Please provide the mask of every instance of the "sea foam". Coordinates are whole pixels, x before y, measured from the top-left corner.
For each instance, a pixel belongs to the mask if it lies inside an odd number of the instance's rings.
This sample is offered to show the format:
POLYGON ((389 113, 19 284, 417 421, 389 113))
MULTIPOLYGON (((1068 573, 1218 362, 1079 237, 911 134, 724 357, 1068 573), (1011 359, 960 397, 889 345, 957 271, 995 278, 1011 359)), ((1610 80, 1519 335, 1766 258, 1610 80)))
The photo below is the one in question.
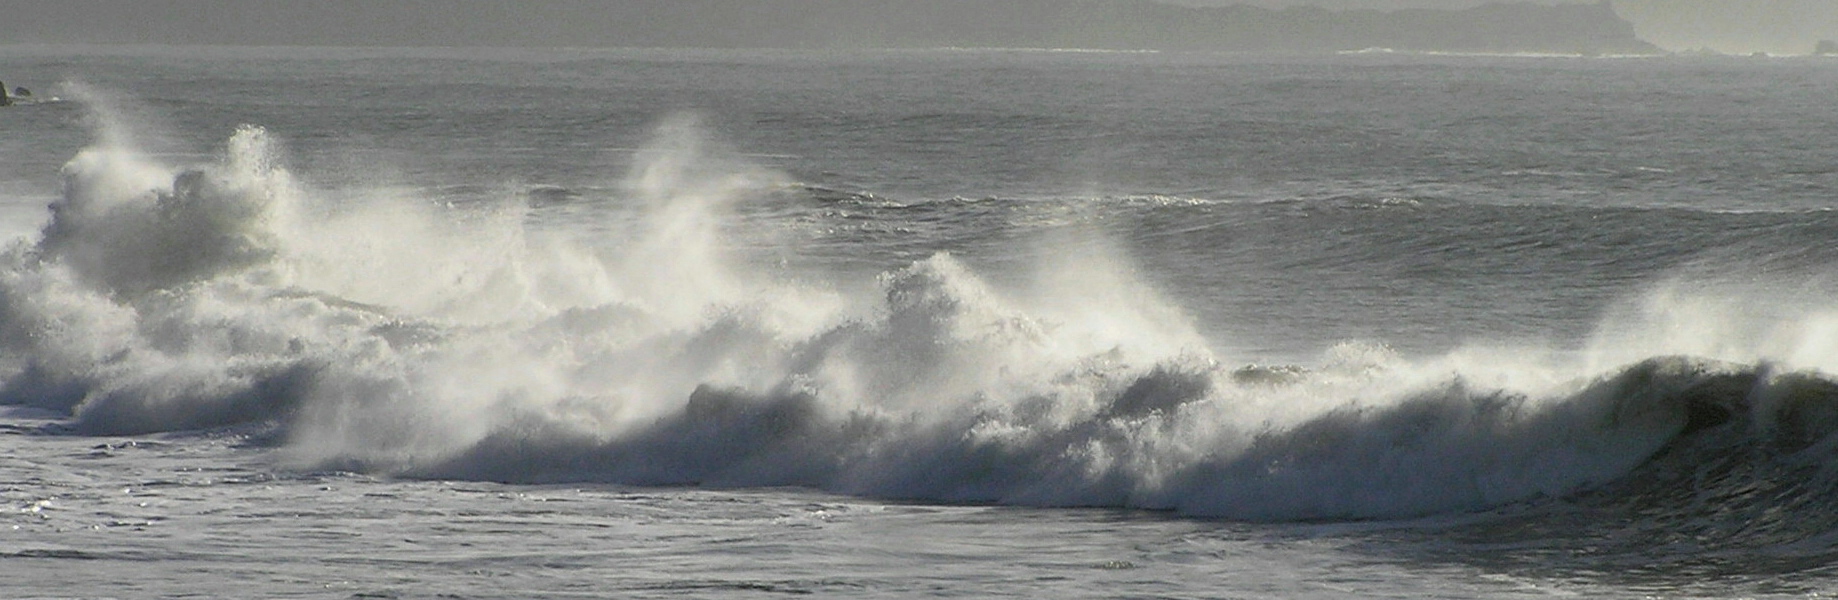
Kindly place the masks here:
MULTIPOLYGON (((173 166, 149 159, 128 136, 106 132, 65 167, 65 189, 40 237, 17 244, 0 263, 0 403, 61 411, 80 434, 123 435, 222 427, 261 429, 291 464, 417 477, 721 486, 805 486, 855 494, 936 501, 1151 508, 1246 519, 1378 518, 1471 510, 1575 492, 1619 479, 1682 436, 1765 408, 1780 373, 1715 360, 1667 357, 1667 345, 1616 354, 1605 341, 1592 369, 1463 351, 1438 359, 1404 359, 1375 344, 1343 343, 1310 367, 1249 367, 1213 352, 1182 310, 1135 276, 1131 261, 1096 230, 1074 228, 1079 254, 1043 252, 1030 283, 999 287, 947 253, 889 270, 872 282, 826 285, 756 270, 724 244, 730 208, 785 187, 789 178, 748 164, 709 139, 690 117, 661 125, 612 200, 637 209, 622 238, 589 244, 529 227, 531 206, 512 196, 489 206, 456 208, 410 195, 343 189, 336 203, 293 177, 278 140, 260 126, 238 127, 213 163, 173 166)), ((1788 353, 1818 354, 1807 336, 1788 353)), ((1825 365, 1797 358, 1799 371, 1825 365)))

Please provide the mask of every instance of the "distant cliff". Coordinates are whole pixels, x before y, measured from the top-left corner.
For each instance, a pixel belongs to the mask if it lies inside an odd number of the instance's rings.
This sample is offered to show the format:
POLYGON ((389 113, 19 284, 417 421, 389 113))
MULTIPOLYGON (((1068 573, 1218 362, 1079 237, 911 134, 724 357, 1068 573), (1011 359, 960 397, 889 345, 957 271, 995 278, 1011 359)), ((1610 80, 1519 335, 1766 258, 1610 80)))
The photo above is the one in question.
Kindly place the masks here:
POLYGON ((111 0, 0 0, 0 43, 132 43, 267 45, 831 48, 996 47, 1190 50, 1283 53, 1314 53, 1380 48, 1410 51, 1598 53, 1659 53, 1658 49, 1637 39, 1631 24, 1618 17, 1608 2, 1591 5, 1494 4, 1465 10, 1338 11, 1315 8, 1275 10, 1244 6, 1197 8, 1146 0, 524 0, 516 3, 463 0, 139 0, 130 3, 111 0))

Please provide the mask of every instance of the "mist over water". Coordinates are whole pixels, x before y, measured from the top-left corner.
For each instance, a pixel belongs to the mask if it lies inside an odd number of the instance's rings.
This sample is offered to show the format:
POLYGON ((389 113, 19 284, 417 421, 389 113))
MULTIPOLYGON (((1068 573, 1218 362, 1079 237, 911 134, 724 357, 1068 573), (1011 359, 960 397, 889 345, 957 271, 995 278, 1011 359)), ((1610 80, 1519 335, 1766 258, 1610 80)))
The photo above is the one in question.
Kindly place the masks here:
POLYGON ((614 192, 637 210, 616 238, 592 245, 529 226, 530 203, 514 193, 459 207, 385 190, 344 190, 339 202, 301 184, 289 170, 282 144, 259 125, 240 126, 210 162, 164 165, 138 150, 119 113, 91 94, 98 141, 64 166, 65 189, 40 237, 8 253, 5 402, 68 412, 75 432, 114 435, 249 425, 272 427, 277 450, 298 466, 438 478, 730 486, 802 486, 881 497, 1059 506, 1125 506, 1263 520, 1418 516, 1558 496, 1620 478, 1678 436, 1705 404, 1732 412, 1783 376, 1820 378, 1829 361, 1830 308, 1775 302, 1776 313, 1737 315, 1745 291, 1695 295, 1667 285, 1627 303, 1581 352, 1485 341, 1443 356, 1403 357, 1375 342, 1341 342, 1310 365, 1253 365, 1215 352, 1187 312, 1138 277, 1132 260, 1099 225, 1042 227, 1014 289, 995 285, 950 253, 937 253, 863 282, 818 282, 753 268, 727 245, 737 206, 805 192, 786 174, 749 163, 684 114, 660 124, 614 192), (1731 374, 1756 380, 1739 398, 1701 398, 1701 387, 1731 374))
MULTIPOLYGON (((1830 240, 1838 218, 1816 206, 1831 174, 1810 170, 1755 176, 1784 198, 1720 197, 1767 161, 1739 156, 1712 177, 1695 151, 1650 147, 1602 153, 1638 163, 1498 165, 1456 156, 1346 152, 1322 140, 1379 138, 1349 105, 1300 120, 1252 103, 1229 149, 1198 157, 1206 138, 1176 136, 1211 112, 1121 103, 1153 141, 1042 96, 986 88, 964 109, 887 80, 836 94, 907 93, 908 104, 832 100, 822 111, 764 110, 751 131, 708 88, 775 89, 802 103, 823 95, 774 87, 716 57, 645 57, 629 69, 669 67, 703 75, 626 73, 714 108, 656 111, 628 136, 616 117, 515 120, 502 97, 408 89, 512 124, 494 135, 442 129, 453 150, 421 154, 385 105, 309 127, 311 109, 199 108, 76 84, 59 91, 72 102, 30 107, 87 132, 35 226, 0 257, 0 436, 44 449, 11 470, 23 525, 55 557, 70 507, 92 503, 121 524, 107 543, 139 548, 138 527, 159 533, 178 492, 309 514, 274 497, 296 493, 358 513, 404 516, 380 503, 424 506, 398 557, 449 531, 474 514, 557 535, 578 523, 531 525, 526 515, 616 515, 731 540, 782 526, 792 505, 813 527, 892 527, 880 510, 925 523, 915 544, 942 543, 970 507, 1027 507, 989 531, 1021 540, 1046 515, 1125 536, 1169 526, 1227 529, 1142 543, 1211 566, 1173 546, 1223 544, 1231 562, 1406 560, 1367 584, 1428 564, 1625 589, 1697 590, 1681 571, 1724 581, 1818 581, 1838 519, 1829 467, 1838 420, 1830 240), (1110 148, 1073 157, 1078 182, 1026 183, 1067 139, 1067 122, 1087 123, 1110 148), (610 494, 577 507, 504 513, 479 508, 478 489, 511 495, 610 494), (1050 511, 1064 507, 1148 509, 1170 517, 1050 511), (1133 187, 1128 164, 1169 179, 1165 187, 1133 187), (1581 194, 1599 184, 1637 190, 1596 204, 1581 194), (1243 177, 1221 185, 1206 171, 1231 159, 1243 177), (1414 164, 1397 179, 1335 179, 1414 164), (1021 125, 1004 114, 1052 105, 1021 125), (1678 199, 1655 200, 1660 185, 1682 186, 1678 199), (594 135, 557 133, 604 122, 594 135)), ((832 67, 962 77, 1031 72, 1050 90, 1128 60, 1245 79, 1246 94, 1341 98, 1328 77, 1229 63, 965 54, 832 67)), ((1553 78, 1573 87, 1618 67, 1644 77, 1668 66, 1569 64, 1510 72, 1480 92, 1506 98, 1553 78)), ((1473 67, 1407 63, 1398 77, 1467 79, 1473 67)), ((1542 143, 1513 138, 1487 160, 1539 162, 1542 143)), ((749 65, 809 85, 802 59, 779 57, 749 65)), ((266 512, 237 519, 340 528, 372 517, 275 519, 266 512)), ((338 58, 306 64, 252 60, 268 68, 344 73, 338 58)), ((1680 100, 1667 109, 1715 129, 1714 110, 1680 100)), ((432 63, 490 78, 499 63, 432 63)), ((772 585, 827 590, 837 583, 816 576, 772 585)), ((698 556, 757 559, 728 543, 698 556)), ((1470 133, 1500 128, 1477 116, 1452 125, 1470 133)), ((1112 560, 1168 568, 1153 553, 1112 560)), ((591 69, 599 59, 529 69, 591 69)), ((1633 111, 1608 129, 1645 127, 1633 111)))

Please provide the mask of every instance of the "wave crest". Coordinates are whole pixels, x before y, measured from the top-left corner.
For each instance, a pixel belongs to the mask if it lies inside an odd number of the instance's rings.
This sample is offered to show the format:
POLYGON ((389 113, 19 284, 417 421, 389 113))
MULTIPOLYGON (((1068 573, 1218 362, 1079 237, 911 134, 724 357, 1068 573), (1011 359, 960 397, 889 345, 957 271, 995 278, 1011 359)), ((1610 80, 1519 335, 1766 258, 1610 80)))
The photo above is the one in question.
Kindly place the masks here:
POLYGON ((1224 368, 1182 313, 1133 276, 1129 261, 1099 239, 1041 261, 1029 289, 1005 289, 950 255, 938 254, 881 275, 863 295, 767 276, 728 256, 721 244, 726 207, 772 191, 783 178, 746 165, 699 141, 692 121, 672 120, 644 153, 618 200, 644 207, 628 239, 587 247, 524 228, 529 204, 517 196, 496 207, 449 209, 421 199, 373 196, 354 206, 325 201, 291 178, 277 144, 259 127, 238 128, 217 163, 171 169, 107 143, 83 152, 66 167, 66 189, 40 239, 6 254, 0 276, 0 402, 65 411, 79 433, 129 434, 230 426, 272 427, 285 455, 310 467, 339 466, 407 476, 688 485, 800 485, 856 494, 941 501, 1138 507, 1246 519, 1345 519, 1403 517, 1486 508, 1610 487, 1695 439, 1748 422, 1751 436, 1822 457, 1830 453, 1838 386, 1816 371, 1785 372, 1689 358, 1650 358, 1594 378, 1512 362, 1408 361, 1370 343, 1329 349, 1321 367, 1224 368))

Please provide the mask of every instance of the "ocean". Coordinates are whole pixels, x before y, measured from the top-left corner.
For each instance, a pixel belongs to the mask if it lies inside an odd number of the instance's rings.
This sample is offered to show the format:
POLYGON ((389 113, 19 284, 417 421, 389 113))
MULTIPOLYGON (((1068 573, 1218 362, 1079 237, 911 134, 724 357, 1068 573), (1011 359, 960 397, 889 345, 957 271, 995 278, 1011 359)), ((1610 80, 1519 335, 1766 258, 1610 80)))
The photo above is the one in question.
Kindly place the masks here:
POLYGON ((1815 58, 1467 56, 1382 53, 1300 56, 963 49, 858 52, 17 46, 0 48, 0 80, 35 92, 0 114, 0 545, 0 597, 31 598, 1051 597, 1056 598, 1804 598, 1838 596, 1838 143, 1838 61, 1815 58))

